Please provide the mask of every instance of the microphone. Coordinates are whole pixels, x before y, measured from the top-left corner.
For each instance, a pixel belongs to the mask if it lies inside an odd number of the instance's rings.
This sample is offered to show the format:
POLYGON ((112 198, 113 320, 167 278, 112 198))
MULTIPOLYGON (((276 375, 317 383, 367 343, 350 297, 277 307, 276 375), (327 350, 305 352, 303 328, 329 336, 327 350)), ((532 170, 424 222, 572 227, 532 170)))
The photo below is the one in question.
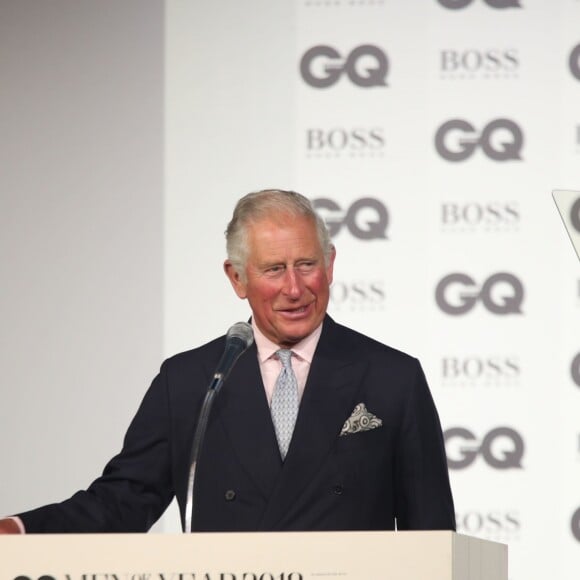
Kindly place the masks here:
POLYGON ((229 373, 237 361, 239 357, 254 341, 252 328, 250 324, 246 322, 237 322, 228 329, 226 336, 226 343, 224 351, 213 376, 212 382, 210 383, 209 390, 219 391, 229 373))
POLYGON ((238 322, 231 326, 226 335, 226 342, 224 351, 215 371, 199 413, 198 420, 195 431, 190 456, 190 465, 187 488, 185 515, 185 533, 193 532, 194 512, 194 490, 198 459, 214 399, 221 388, 225 380, 241 354, 253 343, 253 332, 250 324, 246 322, 238 322))

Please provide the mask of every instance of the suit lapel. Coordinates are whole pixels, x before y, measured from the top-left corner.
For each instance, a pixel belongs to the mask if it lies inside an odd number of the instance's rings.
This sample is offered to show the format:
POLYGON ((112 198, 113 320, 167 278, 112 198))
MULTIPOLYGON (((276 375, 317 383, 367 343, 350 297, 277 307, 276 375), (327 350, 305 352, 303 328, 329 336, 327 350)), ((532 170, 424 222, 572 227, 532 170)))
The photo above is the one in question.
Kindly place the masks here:
POLYGON ((274 490, 260 527, 264 529, 275 529, 278 522, 289 513, 305 489, 316 476, 329 453, 345 421, 354 407, 356 395, 366 363, 361 363, 354 360, 340 339, 337 327, 327 316, 308 378, 292 440, 278 483, 274 490))
POLYGON ((258 487, 266 496, 270 495, 277 481, 282 468, 282 464, 257 359, 257 351, 254 343, 240 358, 225 383, 218 399, 220 419, 240 463, 258 487))

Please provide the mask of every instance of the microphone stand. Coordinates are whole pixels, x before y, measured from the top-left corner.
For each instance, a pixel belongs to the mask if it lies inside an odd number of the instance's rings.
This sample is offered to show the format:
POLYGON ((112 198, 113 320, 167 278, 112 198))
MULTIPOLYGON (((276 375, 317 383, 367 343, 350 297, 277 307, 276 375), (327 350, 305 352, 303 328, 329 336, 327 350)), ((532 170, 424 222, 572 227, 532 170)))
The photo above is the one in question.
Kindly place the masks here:
POLYGON ((198 460, 199 452, 201 448, 207 425, 212 405, 217 391, 211 388, 207 392, 200 411, 192 445, 190 460, 190 466, 188 479, 187 494, 185 513, 185 533, 191 533, 193 529, 194 511, 193 500, 196 471, 198 460))
POLYGON ((188 479, 187 494, 185 513, 185 533, 191 533, 193 530, 194 512, 194 505, 193 501, 197 466, 200 452, 205 434, 213 402, 225 379, 225 373, 216 372, 206 394, 199 414, 192 445, 190 457, 190 466, 188 479))
POLYGON ((191 449, 190 458, 190 466, 188 478, 185 513, 185 533, 193 532, 194 512, 194 492, 198 461, 211 410, 215 397, 221 388, 229 372, 239 357, 249 346, 253 341, 253 335, 250 325, 244 321, 235 324, 228 330, 225 349, 205 396, 198 418, 191 449))

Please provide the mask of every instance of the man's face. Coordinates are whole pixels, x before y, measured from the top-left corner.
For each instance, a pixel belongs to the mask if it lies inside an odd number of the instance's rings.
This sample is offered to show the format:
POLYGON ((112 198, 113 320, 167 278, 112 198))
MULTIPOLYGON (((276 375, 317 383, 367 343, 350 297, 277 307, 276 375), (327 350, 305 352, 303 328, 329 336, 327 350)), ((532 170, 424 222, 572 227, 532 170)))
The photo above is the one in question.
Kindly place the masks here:
POLYGON ((323 252, 317 236, 315 223, 308 218, 280 215, 257 222, 248 226, 248 258, 245 271, 246 281, 242 280, 229 261, 225 261, 224 268, 238 296, 248 299, 256 324, 265 336, 281 347, 290 347, 309 335, 323 320, 329 302, 329 287, 332 281, 333 265, 335 254, 334 249, 326 267, 323 252))

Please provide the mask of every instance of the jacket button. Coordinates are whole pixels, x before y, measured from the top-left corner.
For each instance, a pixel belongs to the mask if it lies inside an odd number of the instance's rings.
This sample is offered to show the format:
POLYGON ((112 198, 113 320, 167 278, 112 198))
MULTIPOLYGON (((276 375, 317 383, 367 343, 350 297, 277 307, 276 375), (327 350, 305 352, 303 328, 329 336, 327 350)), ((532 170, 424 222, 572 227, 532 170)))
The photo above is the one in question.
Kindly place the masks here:
POLYGON ((335 485, 332 489, 332 493, 335 495, 342 495, 343 493, 343 486, 339 485, 335 485))
POLYGON ((232 501, 235 499, 236 495, 235 491, 233 490, 227 490, 225 493, 225 500, 228 501, 232 501))

